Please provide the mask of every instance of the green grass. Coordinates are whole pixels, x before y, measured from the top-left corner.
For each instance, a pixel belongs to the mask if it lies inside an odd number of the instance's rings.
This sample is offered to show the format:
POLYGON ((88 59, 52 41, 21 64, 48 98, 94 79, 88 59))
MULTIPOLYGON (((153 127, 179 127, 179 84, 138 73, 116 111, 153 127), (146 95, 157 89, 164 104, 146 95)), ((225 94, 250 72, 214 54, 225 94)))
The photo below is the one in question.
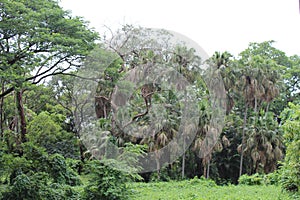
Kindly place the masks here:
POLYGON ((132 183, 129 187, 132 192, 130 199, 137 200, 180 200, 178 199, 187 200, 252 200, 275 200, 279 199, 283 200, 294 199, 285 192, 283 192, 279 186, 270 185, 266 186, 265 185, 253 186, 242 185, 216 186, 213 182, 199 179, 193 179, 188 181, 170 182, 137 183, 132 183))

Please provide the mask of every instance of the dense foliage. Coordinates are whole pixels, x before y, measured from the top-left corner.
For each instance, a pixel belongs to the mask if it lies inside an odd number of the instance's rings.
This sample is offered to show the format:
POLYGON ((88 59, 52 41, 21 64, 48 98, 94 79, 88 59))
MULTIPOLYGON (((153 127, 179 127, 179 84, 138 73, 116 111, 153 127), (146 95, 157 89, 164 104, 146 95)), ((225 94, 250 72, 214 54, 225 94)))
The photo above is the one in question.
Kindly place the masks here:
POLYGON ((299 191, 300 187, 300 106, 290 103, 288 108, 283 111, 281 116, 284 122, 282 127, 284 131, 284 140, 287 148, 286 152, 286 156, 281 169, 282 171, 282 184, 284 189, 291 191, 299 191))
POLYGON ((160 43, 146 36, 153 34, 147 29, 125 25, 108 39, 104 36, 96 42, 98 36, 81 17, 73 17, 53 0, 16 1, 0 0, 0 199, 124 199, 129 198, 144 199, 145 195, 153 199, 196 199, 207 198, 240 199, 240 195, 247 195, 244 199, 263 198, 261 199, 290 198, 286 192, 281 193, 279 187, 290 192, 295 198, 299 197, 300 179, 300 55, 289 56, 273 46, 274 41, 267 41, 260 43, 252 43, 236 57, 227 52, 217 52, 205 61, 197 55, 195 49, 189 48, 183 44, 172 45, 168 43, 172 35, 162 29, 159 33, 165 43, 160 43), (210 104, 209 86, 202 74, 213 76, 214 73, 202 70, 198 66, 204 62, 212 67, 213 72, 217 72, 224 83, 224 89, 226 96, 226 109, 225 124, 219 136, 210 123, 213 119, 213 108, 210 104), (158 74, 165 68, 174 70, 192 85, 189 89, 194 94, 192 102, 197 106, 185 113, 180 97, 185 94, 169 86, 183 87, 178 79, 168 79, 150 84, 140 80, 138 87, 133 88, 129 80, 136 78, 130 72, 139 72, 139 65, 147 67, 141 73, 152 72, 158 74), (90 124, 83 121, 86 106, 94 107, 92 111, 100 130, 91 131, 94 137, 86 138, 82 127, 90 124), (170 156, 185 149, 183 154, 173 162, 168 164, 160 162, 161 156, 158 152, 171 143, 170 156), (155 160, 147 164, 155 167, 154 171, 139 173, 143 169, 138 162, 148 153, 153 153, 155 160), (119 94, 129 98, 128 112, 124 114, 116 105, 125 105, 112 99, 116 92, 115 88, 119 89, 119 94), (175 140, 176 136, 182 133, 181 121, 183 115, 192 116, 195 112, 198 118, 186 117, 186 132, 193 133, 185 135, 182 141, 175 140), (95 96, 90 97, 83 86, 86 80, 96 82, 95 96), (212 148, 204 154, 207 134, 218 137, 212 148), (90 80, 78 72, 87 68, 93 69, 98 78, 90 80), (142 134, 144 130, 156 130, 149 138, 142 134), (120 45, 117 37, 121 34, 127 36, 120 45), (165 67, 148 68, 149 62, 165 67), (132 33, 136 34, 133 42, 128 42, 132 33), (154 182, 152 183, 131 183, 134 181, 154 182), (154 125, 151 120, 154 116, 158 119, 154 125), (186 145, 186 141, 191 138, 191 145, 186 145), (173 182, 180 179, 190 179, 180 182, 173 182), (131 97, 125 96, 131 91, 131 97), (126 117, 117 118, 118 114, 126 117), (115 153, 116 148, 121 154, 115 153), (230 185, 222 187, 217 185, 230 185), (165 181, 170 183, 156 182, 165 181))

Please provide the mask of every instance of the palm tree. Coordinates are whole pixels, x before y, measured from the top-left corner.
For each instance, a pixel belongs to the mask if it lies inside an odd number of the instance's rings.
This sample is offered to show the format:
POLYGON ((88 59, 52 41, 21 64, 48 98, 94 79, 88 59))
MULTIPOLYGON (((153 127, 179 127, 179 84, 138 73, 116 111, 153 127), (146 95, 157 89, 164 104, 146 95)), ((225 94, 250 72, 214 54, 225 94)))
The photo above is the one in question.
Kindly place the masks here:
POLYGON ((215 52, 208 62, 215 67, 220 70, 220 73, 222 77, 226 93, 227 100, 226 105, 226 114, 229 114, 232 109, 234 105, 234 89, 236 81, 235 73, 234 72, 232 68, 232 64, 231 59, 233 56, 228 52, 226 51, 222 53, 218 52, 215 52))
MULTIPOLYGON (((244 148, 246 144, 245 134, 245 130, 247 122, 247 113, 249 108, 254 108, 254 122, 258 114, 258 111, 263 102, 268 102, 267 109, 268 112, 269 103, 278 95, 278 90, 276 84, 276 82, 279 78, 276 72, 271 71, 278 65, 274 61, 266 59, 259 55, 256 55, 249 58, 246 63, 241 64, 247 64, 246 66, 241 68, 240 72, 240 76, 242 81, 239 82, 239 90, 243 92, 240 93, 244 100, 245 104, 244 120, 242 138, 241 152, 240 169, 240 175, 242 175, 244 148)), ((254 151, 252 158, 257 158, 258 152, 254 151)))
POLYGON ((249 130, 249 134, 247 138, 246 146, 245 150, 245 154, 251 157, 252 164, 251 168, 252 173, 256 173, 262 171, 266 174, 275 170, 277 165, 277 162, 282 159, 283 151, 283 147, 281 135, 278 131, 278 125, 274 118, 273 113, 268 113, 267 115, 259 116, 257 119, 253 118, 254 119, 251 124, 248 128, 249 130))

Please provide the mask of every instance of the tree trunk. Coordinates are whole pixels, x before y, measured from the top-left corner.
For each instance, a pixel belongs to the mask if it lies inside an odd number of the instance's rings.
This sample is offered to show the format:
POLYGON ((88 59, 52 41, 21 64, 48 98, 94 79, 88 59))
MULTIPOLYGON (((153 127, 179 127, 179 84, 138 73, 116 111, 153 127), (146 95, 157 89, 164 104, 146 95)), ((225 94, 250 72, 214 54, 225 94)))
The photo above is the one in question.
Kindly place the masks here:
POLYGON ((254 112, 256 115, 257 111, 257 98, 255 94, 255 99, 254 112))
POLYGON ((243 124, 242 137, 241 155, 240 159, 240 163, 239 178, 242 175, 243 165, 244 146, 245 140, 245 130, 247 121, 247 117, 248 107, 247 104, 245 107, 244 120, 243 124))
POLYGON ((184 139, 183 144, 183 148, 182 163, 182 179, 184 179, 185 173, 185 137, 184 139))
POLYGON ((266 113, 270 112, 269 111, 270 102, 267 102, 266 113))
POLYGON ((20 125, 21 141, 22 143, 26 142, 26 122, 24 109, 23 104, 22 97, 23 91, 21 90, 16 92, 16 105, 18 113, 20 120, 20 125))
MULTIPOLYGON (((203 174, 204 178, 206 178, 207 170, 206 164, 204 164, 203 168, 204 166, 203 170, 203 174)), ((203 157, 203 159, 204 159, 204 158, 203 157)))
POLYGON ((208 159, 207 170, 206 178, 209 179, 210 173, 210 159, 208 159))
POLYGON ((160 165, 159 160, 156 160, 157 170, 157 179, 160 180, 160 165))
POLYGON ((80 155, 81 162, 78 168, 78 174, 81 175, 81 174, 85 160, 84 151, 84 147, 81 141, 79 141, 79 145, 80 155))
MULTIPOLYGON (((182 179, 184 179, 185 175, 185 161, 186 145, 186 137, 188 137, 188 135, 186 135, 186 132, 183 132, 183 148, 182 163, 182 179)), ((186 106, 187 104, 188 106, 187 102, 187 93, 186 90, 184 94, 185 98, 184 101, 186 106)), ((187 111, 187 106, 184 107, 184 112, 182 113, 186 113, 187 111)))
MULTIPOLYGON (((3 120, 4 116, 3 118, 4 114, 3 111, 4 97, 1 97, 0 104, 0 138, 2 141, 3 137, 3 130, 4 132, 3 125, 3 120)), ((5 92, 4 91, 4 84, 2 81, 1 86, 2 86, 1 89, 1 93, 5 92)))

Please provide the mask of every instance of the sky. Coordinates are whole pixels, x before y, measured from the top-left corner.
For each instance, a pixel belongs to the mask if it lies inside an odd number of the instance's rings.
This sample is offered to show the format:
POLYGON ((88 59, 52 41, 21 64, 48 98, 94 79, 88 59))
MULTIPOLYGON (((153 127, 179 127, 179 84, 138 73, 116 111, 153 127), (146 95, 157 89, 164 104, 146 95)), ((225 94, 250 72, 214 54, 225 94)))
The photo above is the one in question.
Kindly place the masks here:
POLYGON ((269 40, 275 40, 275 47, 285 52, 290 56, 295 54, 300 55, 300 23, 299 0, 60 0, 60 5, 66 10, 70 10, 74 16, 80 16, 90 22, 90 26, 96 29, 101 35, 107 30, 105 26, 115 30, 125 24, 130 24, 150 28, 162 28, 180 33, 193 40, 205 50, 208 55, 212 55, 216 51, 228 51, 236 56, 242 51, 247 48, 250 42, 261 42, 269 40))

